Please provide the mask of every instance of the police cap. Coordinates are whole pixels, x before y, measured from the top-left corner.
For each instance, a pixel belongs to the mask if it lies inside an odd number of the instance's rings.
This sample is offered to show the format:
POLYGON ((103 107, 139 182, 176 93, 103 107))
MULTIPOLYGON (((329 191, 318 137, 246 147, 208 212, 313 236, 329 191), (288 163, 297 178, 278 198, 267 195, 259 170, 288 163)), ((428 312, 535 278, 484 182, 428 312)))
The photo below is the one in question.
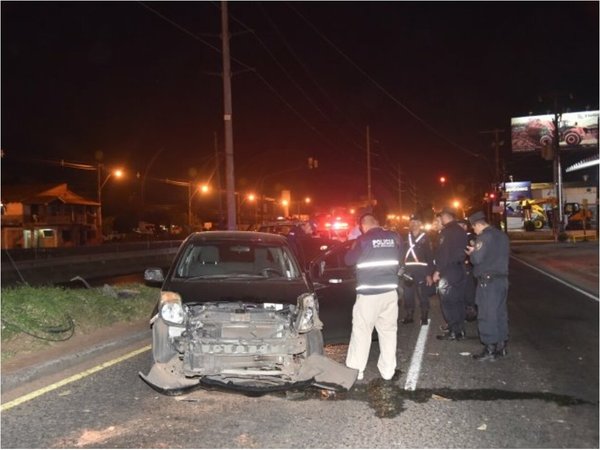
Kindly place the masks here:
POLYGON ((473 225, 477 222, 482 221, 486 221, 486 217, 484 213, 481 211, 477 211, 469 216, 468 218, 469 222, 473 225))

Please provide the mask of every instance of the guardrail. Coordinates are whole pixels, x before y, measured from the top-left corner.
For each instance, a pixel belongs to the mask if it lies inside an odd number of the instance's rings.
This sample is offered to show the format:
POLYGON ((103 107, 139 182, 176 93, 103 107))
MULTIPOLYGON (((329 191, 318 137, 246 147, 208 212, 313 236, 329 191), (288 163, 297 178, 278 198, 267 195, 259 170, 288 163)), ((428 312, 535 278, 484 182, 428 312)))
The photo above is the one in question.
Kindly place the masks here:
POLYGON ((44 259, 49 259, 61 257, 110 253, 119 253, 140 250, 147 250, 169 248, 178 248, 183 240, 156 241, 150 240, 140 242, 131 242, 105 243, 101 245, 95 245, 75 247, 44 248, 12 249, 2 250, 1 255, 1 260, 3 263, 12 261, 20 261, 44 259))
POLYGON ((95 278, 122 275, 140 272, 149 267, 160 267, 165 269, 169 267, 182 241, 151 241, 142 243, 128 243, 110 244, 92 247, 40 249, 36 252, 23 251, 35 249, 2 250, 1 280, 3 287, 25 282, 32 285, 65 283, 77 276, 85 278, 95 278))

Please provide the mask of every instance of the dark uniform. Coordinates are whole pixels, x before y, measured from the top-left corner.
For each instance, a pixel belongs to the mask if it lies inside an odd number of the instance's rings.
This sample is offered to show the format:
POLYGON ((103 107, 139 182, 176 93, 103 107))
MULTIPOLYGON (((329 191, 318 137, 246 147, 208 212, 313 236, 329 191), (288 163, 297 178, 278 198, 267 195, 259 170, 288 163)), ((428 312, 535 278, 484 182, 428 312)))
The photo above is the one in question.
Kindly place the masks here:
MULTIPOLYGON (((478 282, 476 293, 476 303, 478 307, 478 325, 480 340, 485 346, 483 353, 474 357, 481 360, 493 359, 497 356, 504 356, 506 352, 506 342, 508 338, 508 317, 507 308, 509 245, 509 240, 505 233, 492 226, 487 226, 477 237, 474 250, 470 255, 474 268, 474 274, 478 282)), ((472 224, 485 219, 484 213, 478 212, 469 217, 472 224)))
POLYGON ((405 272, 415 281, 411 282, 406 280, 403 282, 404 292, 404 301, 405 317, 402 322, 405 324, 413 322, 413 316, 415 308, 415 296, 419 298, 422 326, 427 324, 429 308, 430 308, 429 297, 435 293, 435 286, 427 286, 426 281, 427 276, 431 276, 433 271, 433 255, 430 241, 425 232, 422 232, 416 237, 409 231, 406 243, 407 249, 404 259, 405 272))
MULTIPOLYGON (((296 256, 303 270, 307 270, 312 259, 319 255, 320 252, 318 250, 321 244, 322 239, 315 237, 312 233, 308 234, 303 230, 301 226, 294 225, 286 237, 289 245, 296 256)), ((316 227, 312 223, 308 222, 308 223, 313 231, 316 227)))
POLYGON ((467 234, 454 219, 445 225, 440 234, 439 244, 435 254, 435 267, 440 276, 438 284, 438 292, 440 297, 443 314, 448 325, 448 334, 437 337, 441 339, 447 339, 451 340, 464 338, 464 326, 465 316, 464 293, 466 278, 464 267, 465 251, 467 244, 467 234))
MULTIPOLYGON (((477 317, 477 309, 475 301, 477 281, 473 273, 473 266, 468 255, 465 255, 464 267, 466 276, 464 294, 464 301, 466 313, 466 321, 474 321, 477 317)), ((477 236, 473 233, 467 232, 467 237, 468 245, 474 246, 477 236)), ((468 226, 468 220, 462 220, 458 223, 463 223, 468 226)))

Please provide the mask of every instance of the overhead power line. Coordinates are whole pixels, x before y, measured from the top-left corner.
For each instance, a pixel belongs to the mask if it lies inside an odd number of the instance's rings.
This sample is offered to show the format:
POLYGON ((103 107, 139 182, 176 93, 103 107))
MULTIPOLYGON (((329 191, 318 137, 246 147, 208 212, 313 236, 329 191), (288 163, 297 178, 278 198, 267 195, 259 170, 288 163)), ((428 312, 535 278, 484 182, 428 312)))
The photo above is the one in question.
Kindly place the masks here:
POLYGON ((398 99, 367 72, 363 69, 334 43, 326 36, 310 21, 292 5, 288 2, 286 2, 289 8, 296 14, 316 33, 338 53, 352 66, 370 81, 375 86, 395 103, 407 112, 411 116, 436 135, 456 148, 466 153, 476 157, 480 155, 456 143, 441 133, 434 127, 414 112, 411 109, 398 99))
MULTIPOLYGON (((295 108, 279 92, 269 81, 254 68, 235 57, 231 57, 232 60, 247 69, 253 72, 263 84, 265 84, 279 99, 291 111, 306 125, 326 143, 330 147, 336 151, 335 145, 295 108)), ((181 31, 185 34, 200 42, 208 47, 221 54, 221 49, 211 44, 194 33, 171 19, 142 2, 138 2, 145 8, 181 31)))

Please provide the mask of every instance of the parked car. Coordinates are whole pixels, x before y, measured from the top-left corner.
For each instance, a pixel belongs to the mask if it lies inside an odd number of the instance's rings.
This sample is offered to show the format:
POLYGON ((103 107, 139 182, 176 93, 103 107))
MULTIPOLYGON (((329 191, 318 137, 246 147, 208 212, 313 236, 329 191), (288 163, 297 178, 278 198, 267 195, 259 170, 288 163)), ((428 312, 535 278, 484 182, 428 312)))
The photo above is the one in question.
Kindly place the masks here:
POLYGON ((151 318, 153 365, 148 375, 139 374, 152 387, 162 392, 174 394, 192 387, 218 387, 257 393, 312 385, 340 389, 350 389, 358 373, 323 356, 323 339, 319 305, 313 286, 302 271, 285 238, 278 235, 254 232, 222 231, 194 233, 183 242, 166 277, 160 269, 147 269, 144 276, 148 283, 162 286, 159 299, 151 318))
MULTIPOLYGON (((291 247, 300 263, 303 271, 308 269, 310 262, 315 258, 334 246, 339 242, 330 238, 319 235, 308 237, 296 237, 292 238, 294 243, 291 247)), ((262 232, 282 235, 290 238, 290 233, 296 231, 298 234, 298 227, 306 221, 292 220, 280 221, 265 222, 258 227, 258 231, 262 232)))

